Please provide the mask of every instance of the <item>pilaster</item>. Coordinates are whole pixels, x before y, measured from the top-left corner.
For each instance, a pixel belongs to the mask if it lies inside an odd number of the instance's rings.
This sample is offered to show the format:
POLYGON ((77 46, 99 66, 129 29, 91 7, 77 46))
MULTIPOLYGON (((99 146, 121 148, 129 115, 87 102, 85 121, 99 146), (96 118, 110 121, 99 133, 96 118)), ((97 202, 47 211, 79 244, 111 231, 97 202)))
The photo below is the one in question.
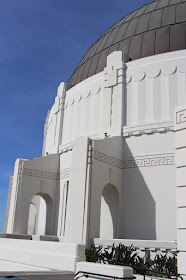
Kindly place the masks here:
POLYGON ((11 191, 11 196, 8 203, 9 204, 9 208, 7 213, 6 222, 6 233, 12 233, 14 232, 15 218, 16 207, 21 183, 23 171, 23 168, 24 160, 20 159, 17 159, 15 163, 14 171, 14 175, 9 186, 11 188, 10 193, 11 191))
POLYGON ((44 132, 43 149, 42 156, 46 156, 47 154, 58 153, 59 149, 59 145, 61 144, 62 140, 63 125, 64 113, 64 106, 65 102, 66 92, 71 86, 68 84, 62 82, 59 86, 58 89, 57 95, 55 99, 55 102, 51 110, 49 111, 48 112, 44 128, 44 132))
POLYGON ((107 134, 111 135, 116 135, 120 136, 121 132, 124 122, 124 96, 125 74, 125 70, 126 66, 125 63, 130 59, 121 51, 116 51, 112 53, 107 57, 107 65, 104 70, 104 89, 103 120, 103 128, 107 134))
POLYGON ((183 106, 177 107, 175 113, 174 127, 175 133, 175 146, 176 150, 175 154, 176 166, 176 192, 177 210, 176 208, 177 214, 177 248, 179 252, 178 255, 178 273, 183 275, 186 280, 186 222, 186 104, 183 106))
POLYGON ((72 162, 70 178, 69 183, 68 196, 66 209, 65 228, 63 232, 64 240, 65 243, 71 243, 86 244, 88 232, 88 225, 89 213, 88 215, 89 207, 89 187, 90 165, 90 140, 86 137, 80 137, 73 141, 72 162))

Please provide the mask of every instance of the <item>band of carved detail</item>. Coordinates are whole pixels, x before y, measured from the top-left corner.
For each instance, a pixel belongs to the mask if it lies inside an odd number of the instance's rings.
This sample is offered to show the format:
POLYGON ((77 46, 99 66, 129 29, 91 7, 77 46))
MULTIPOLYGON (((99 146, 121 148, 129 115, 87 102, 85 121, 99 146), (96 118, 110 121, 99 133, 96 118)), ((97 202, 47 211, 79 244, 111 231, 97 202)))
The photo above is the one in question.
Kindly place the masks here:
POLYGON ((106 155, 97 151, 95 151, 95 159, 104 163, 117 167, 121 169, 125 169, 141 167, 159 166, 168 165, 175 165, 175 158, 174 154, 153 155, 152 155, 144 157, 138 157, 125 160, 121 161, 121 160, 114 158, 108 155, 106 155))
POLYGON ((55 180, 59 180, 60 178, 60 173, 56 173, 45 171, 36 170, 32 169, 24 168, 23 173, 23 175, 28 176, 43 178, 55 180))
POLYGON ((61 170, 60 173, 60 179, 64 179, 70 177, 70 169, 63 169, 65 170, 61 170))
POLYGON ((23 175, 28 176, 43 178, 48 179, 57 180, 66 178, 70 177, 70 169, 65 169, 60 171, 60 173, 56 173, 45 171, 36 170, 32 169, 24 168, 23 175))
POLYGON ((186 122, 186 109, 176 112, 176 124, 180 124, 184 122, 186 122))

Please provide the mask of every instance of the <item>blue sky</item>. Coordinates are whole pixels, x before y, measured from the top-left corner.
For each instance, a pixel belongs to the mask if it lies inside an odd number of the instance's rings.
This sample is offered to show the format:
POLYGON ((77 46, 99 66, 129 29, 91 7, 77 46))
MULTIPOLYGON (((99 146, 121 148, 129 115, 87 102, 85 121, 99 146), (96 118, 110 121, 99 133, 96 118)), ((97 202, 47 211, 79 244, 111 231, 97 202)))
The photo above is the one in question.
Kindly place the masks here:
POLYGON ((1 133, 0 142, 1 153, 0 162, 0 232, 3 231, 9 183, 9 177, 13 175, 14 163, 17 158, 21 158, 30 159, 41 156, 43 135, 43 129, 47 111, 53 104, 56 94, 58 85, 63 81, 67 82, 76 67, 85 53, 94 42, 117 21, 134 10, 152 1, 146 0, 96 0, 92 1, 78 0, 69 1, 61 0, 0 0, 0 95, 1 99, 0 106, 0 129, 1 133))

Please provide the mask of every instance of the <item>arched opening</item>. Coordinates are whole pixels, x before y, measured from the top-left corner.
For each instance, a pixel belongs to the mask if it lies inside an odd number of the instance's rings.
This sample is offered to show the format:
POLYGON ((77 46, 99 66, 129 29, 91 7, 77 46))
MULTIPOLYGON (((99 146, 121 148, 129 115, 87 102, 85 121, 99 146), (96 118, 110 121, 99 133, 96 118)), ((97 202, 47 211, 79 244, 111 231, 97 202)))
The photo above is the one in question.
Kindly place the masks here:
POLYGON ((117 222, 118 202, 118 193, 116 187, 112 185, 108 184, 104 188, 102 192, 101 201, 101 205, 100 224, 100 238, 106 239, 110 239, 117 238, 117 222))
POLYGON ((51 228, 52 208, 52 200, 47 194, 39 193, 33 196, 30 202, 29 211, 28 225, 27 230, 27 234, 34 235, 50 235, 51 233, 51 228))

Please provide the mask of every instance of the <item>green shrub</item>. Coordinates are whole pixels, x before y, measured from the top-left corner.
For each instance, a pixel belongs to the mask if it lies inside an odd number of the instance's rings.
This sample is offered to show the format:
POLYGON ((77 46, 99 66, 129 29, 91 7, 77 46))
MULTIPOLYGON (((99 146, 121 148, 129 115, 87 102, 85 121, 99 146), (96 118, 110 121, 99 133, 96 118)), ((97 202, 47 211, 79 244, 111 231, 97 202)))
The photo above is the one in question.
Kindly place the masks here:
POLYGON ((86 257, 86 261, 89 262, 93 262, 97 263, 96 262, 100 263, 103 257, 102 254, 102 249, 100 246, 99 248, 91 247, 90 249, 86 249, 85 253, 86 257))
POLYGON ((155 260, 149 260, 149 261, 151 264, 150 268, 155 272, 151 272, 152 277, 153 276, 160 277, 166 277, 166 275, 164 276, 160 274, 158 274, 158 272, 166 273, 168 278, 169 275, 173 275, 177 274, 177 260, 176 255, 174 252, 173 256, 169 256, 166 254, 167 255, 157 254, 154 259, 155 260), (156 272, 157 271, 157 274, 156 272))
POLYGON ((86 250, 86 260, 89 262, 99 262, 111 264, 116 265, 128 265, 134 267, 134 272, 140 274, 144 274, 144 268, 146 268, 153 271, 146 271, 146 275, 149 275, 157 277, 169 277, 169 275, 173 275, 177 274, 177 262, 176 253, 173 254, 173 256, 166 254, 167 255, 157 254, 153 260, 148 258, 145 264, 144 259, 138 256, 138 253, 136 252, 136 248, 132 246, 128 247, 120 243, 118 246, 112 245, 112 247, 108 249, 100 247, 98 248, 92 247, 88 250, 86 250), (165 273, 167 275, 163 275, 157 272, 165 273))

